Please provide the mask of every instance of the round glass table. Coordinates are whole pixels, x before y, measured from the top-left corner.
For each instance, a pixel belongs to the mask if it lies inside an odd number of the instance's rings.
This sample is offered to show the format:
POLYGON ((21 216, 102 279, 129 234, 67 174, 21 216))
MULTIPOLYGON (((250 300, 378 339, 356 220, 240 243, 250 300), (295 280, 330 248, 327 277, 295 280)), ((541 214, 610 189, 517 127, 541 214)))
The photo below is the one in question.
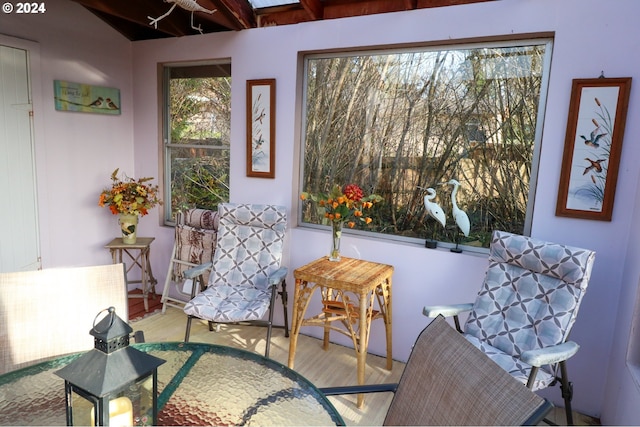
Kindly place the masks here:
MULTIPOLYGON (((344 421, 330 402, 312 383, 294 371, 277 362, 254 353, 230 347, 198 343, 182 343, 152 343, 132 344, 136 348, 167 361, 158 368, 158 421, 160 425, 332 425, 344 425, 344 421)), ((66 425, 64 381, 54 373, 79 356, 75 354, 40 363, 0 376, 0 425, 66 425)))

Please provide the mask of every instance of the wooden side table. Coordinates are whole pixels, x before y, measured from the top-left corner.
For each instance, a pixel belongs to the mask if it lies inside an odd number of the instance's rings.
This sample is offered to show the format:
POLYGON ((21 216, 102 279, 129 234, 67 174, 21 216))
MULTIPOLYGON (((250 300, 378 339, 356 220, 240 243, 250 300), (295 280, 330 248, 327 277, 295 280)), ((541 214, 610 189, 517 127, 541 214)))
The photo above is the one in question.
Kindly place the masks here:
MULTIPOLYGON (((295 285, 292 328, 290 336, 290 345, 288 363, 289 368, 293 368, 299 331, 302 326, 320 326, 324 328, 323 348, 328 349, 330 331, 335 330, 352 338, 357 358, 357 380, 359 385, 364 384, 367 352, 371 321, 380 317, 384 320, 386 335, 386 369, 392 370, 392 312, 391 297, 393 266, 344 257, 338 262, 329 261, 327 257, 323 257, 295 270, 294 271, 295 285), (314 291, 319 288, 322 295, 322 309, 320 313, 305 319, 304 316, 314 291), (374 300, 378 301, 378 309, 374 309, 374 300), (343 327, 334 326, 335 321, 343 327)), ((364 394, 358 394, 357 407, 361 408, 364 402, 364 394)))
POLYGON ((138 237, 135 244, 129 244, 123 243, 123 238, 115 238, 108 244, 104 246, 110 250, 114 264, 123 262, 123 253, 134 262, 126 268, 126 275, 135 267, 139 267, 141 274, 141 280, 127 280, 127 283, 140 283, 142 288, 142 294, 129 294, 129 298, 144 298, 144 303, 145 311, 149 312, 148 296, 151 291, 153 299, 155 298, 157 281, 153 275, 150 262, 150 245, 156 238, 138 237), (137 254, 133 252, 138 250, 137 254))

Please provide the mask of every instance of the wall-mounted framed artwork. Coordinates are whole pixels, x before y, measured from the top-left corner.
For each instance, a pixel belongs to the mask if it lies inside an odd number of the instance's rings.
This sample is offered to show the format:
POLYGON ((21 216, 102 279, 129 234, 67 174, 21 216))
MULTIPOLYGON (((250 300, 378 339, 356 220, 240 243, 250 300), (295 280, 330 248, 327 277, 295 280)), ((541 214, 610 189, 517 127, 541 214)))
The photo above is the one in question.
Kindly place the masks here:
POLYGON ((247 119, 247 177, 275 178, 275 79, 262 79, 260 80, 248 80, 246 85, 247 97, 247 119))
POLYGON ((611 221, 629 97, 632 78, 602 78, 578 79, 573 80, 556 211, 557 216, 607 221, 611 221))
POLYGON ((120 93, 119 89, 57 80, 54 80, 55 109, 59 111, 66 111, 117 115, 121 114, 120 97, 120 93))

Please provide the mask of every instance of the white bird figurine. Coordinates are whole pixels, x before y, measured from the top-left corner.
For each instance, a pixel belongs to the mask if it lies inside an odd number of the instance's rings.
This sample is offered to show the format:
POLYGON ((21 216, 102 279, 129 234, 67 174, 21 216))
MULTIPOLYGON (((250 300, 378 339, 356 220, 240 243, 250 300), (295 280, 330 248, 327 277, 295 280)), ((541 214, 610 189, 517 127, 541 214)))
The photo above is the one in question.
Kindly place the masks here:
POLYGON ((436 196, 436 191, 432 188, 427 188, 426 191, 428 194, 424 196, 424 204, 427 212, 431 217, 435 219, 444 227, 446 224, 446 216, 444 210, 436 203, 432 201, 436 196))
POLYGON ((458 206, 456 200, 456 195, 460 184, 456 179, 452 179, 446 183, 449 185, 453 185, 453 189, 451 195, 452 209, 452 213, 455 221, 457 225, 464 235, 466 237, 468 237, 470 230, 470 221, 467 214, 462 210, 458 206))

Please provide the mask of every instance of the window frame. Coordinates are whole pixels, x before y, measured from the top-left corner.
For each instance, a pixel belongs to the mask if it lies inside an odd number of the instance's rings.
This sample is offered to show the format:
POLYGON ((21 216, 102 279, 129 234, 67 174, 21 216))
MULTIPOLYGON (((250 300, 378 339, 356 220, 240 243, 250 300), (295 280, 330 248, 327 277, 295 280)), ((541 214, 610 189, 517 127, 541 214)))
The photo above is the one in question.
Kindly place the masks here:
MULTIPOLYGON (((543 133, 554 43, 553 35, 546 34, 538 36, 527 35, 520 38, 512 36, 504 39, 493 39, 489 41, 478 41, 474 42, 450 40, 442 43, 428 43, 408 46, 372 48, 365 47, 346 50, 328 50, 308 52, 301 55, 302 70, 301 87, 301 125, 299 137, 300 150, 299 165, 299 174, 297 182, 298 194, 303 191, 307 119, 307 82, 309 60, 316 59, 325 59, 363 55, 373 55, 448 50, 459 50, 477 48, 502 48, 528 46, 533 44, 545 46, 542 69, 539 98, 531 164, 531 170, 525 218, 523 229, 523 235, 530 236, 533 221, 543 133)), ((363 230, 344 228, 343 232, 354 236, 377 239, 393 242, 424 246, 425 239, 363 230)), ((304 222, 302 200, 298 199, 297 214, 297 226, 301 228, 321 230, 328 230, 331 226, 304 222)), ((488 254, 488 248, 459 244, 467 252, 481 254, 488 254)), ((445 248, 455 248, 455 243, 438 241, 438 246, 445 248)))
POLYGON ((171 72, 173 69, 215 66, 219 65, 231 67, 231 58, 224 58, 223 59, 181 62, 158 63, 161 82, 161 97, 162 101, 161 110, 161 119, 162 141, 161 145, 162 159, 162 183, 163 210, 162 223, 166 226, 175 226, 176 222, 172 218, 172 213, 171 200, 172 196, 171 189, 171 148, 189 148, 219 150, 229 150, 231 157, 231 147, 222 147, 211 145, 189 144, 175 144, 171 143, 171 133, 170 88, 171 72))

